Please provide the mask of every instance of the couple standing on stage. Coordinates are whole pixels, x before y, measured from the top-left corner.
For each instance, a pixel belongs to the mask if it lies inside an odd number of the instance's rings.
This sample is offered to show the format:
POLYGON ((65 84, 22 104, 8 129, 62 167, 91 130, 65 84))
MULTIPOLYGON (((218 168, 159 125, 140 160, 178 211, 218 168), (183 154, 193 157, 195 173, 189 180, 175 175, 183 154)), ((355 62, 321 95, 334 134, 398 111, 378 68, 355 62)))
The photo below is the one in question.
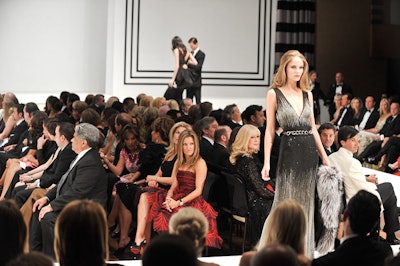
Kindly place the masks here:
MULTIPOLYGON (((172 78, 168 84, 171 89, 175 81, 176 76, 178 72, 179 67, 186 64, 189 69, 190 69, 193 76, 193 87, 187 88, 187 98, 191 98, 193 101, 193 97, 197 98, 196 99, 196 103, 199 104, 201 103, 201 90, 202 80, 201 73, 203 64, 205 57, 205 53, 199 49, 197 38, 191 37, 188 42, 192 52, 188 52, 180 37, 176 36, 172 39, 172 49, 174 53, 175 59, 175 65, 173 74, 172 78)), ((184 88, 179 88, 180 91, 176 100, 181 101, 184 88)))

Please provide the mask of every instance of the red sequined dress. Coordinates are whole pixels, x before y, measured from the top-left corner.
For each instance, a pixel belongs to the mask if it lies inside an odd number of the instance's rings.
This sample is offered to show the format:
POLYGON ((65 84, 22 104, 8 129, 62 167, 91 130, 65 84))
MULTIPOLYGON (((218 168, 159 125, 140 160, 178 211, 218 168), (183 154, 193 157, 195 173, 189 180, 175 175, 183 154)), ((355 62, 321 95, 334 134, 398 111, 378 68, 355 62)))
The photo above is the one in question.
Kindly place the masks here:
MULTIPOLYGON (((181 208, 190 206, 199 209, 205 216, 208 220, 209 224, 209 230, 206 236, 206 241, 205 245, 210 247, 221 248, 222 240, 218 233, 216 220, 217 216, 217 213, 210 204, 205 201, 201 195, 191 201, 186 203, 183 207, 177 207, 170 212, 161 206, 165 199, 168 191, 159 191, 156 196, 156 199, 149 212, 148 221, 153 221, 153 227, 155 231, 168 231, 168 224, 171 216, 181 208)), ((179 200, 195 190, 195 173, 190 171, 178 170, 177 177, 178 184, 174 191, 172 198, 175 200, 179 200)))

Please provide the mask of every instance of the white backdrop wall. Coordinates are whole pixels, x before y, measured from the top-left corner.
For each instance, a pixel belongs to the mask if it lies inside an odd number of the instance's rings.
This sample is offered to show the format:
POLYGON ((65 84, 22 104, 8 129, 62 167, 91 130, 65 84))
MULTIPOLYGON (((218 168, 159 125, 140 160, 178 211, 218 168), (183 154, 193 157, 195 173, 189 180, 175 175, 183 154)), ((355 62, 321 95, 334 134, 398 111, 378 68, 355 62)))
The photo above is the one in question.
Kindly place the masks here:
POLYGON ((203 69, 203 101, 212 101, 216 109, 234 102, 242 109, 251 103, 265 105, 265 94, 272 75, 272 59, 275 27, 275 16, 276 0, 206 0, 202 1, 188 0, 44 0, 0 0, 0 35, 3 39, 0 43, 0 91, 14 91, 23 102, 30 100, 43 103, 48 94, 58 95, 63 90, 73 91, 84 97, 86 93, 104 93, 108 96, 115 95, 122 99, 127 96, 135 96, 141 92, 156 96, 162 96, 172 74, 173 60, 171 48, 171 38, 177 34, 185 41, 194 35, 198 38, 201 49, 207 54, 203 69))

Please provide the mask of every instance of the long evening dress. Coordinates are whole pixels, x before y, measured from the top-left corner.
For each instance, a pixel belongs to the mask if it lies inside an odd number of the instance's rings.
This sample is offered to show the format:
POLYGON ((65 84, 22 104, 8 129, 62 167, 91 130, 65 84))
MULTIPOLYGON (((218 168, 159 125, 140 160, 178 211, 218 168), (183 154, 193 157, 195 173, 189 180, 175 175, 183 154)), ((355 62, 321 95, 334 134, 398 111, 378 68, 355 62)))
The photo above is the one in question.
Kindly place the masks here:
POLYGON ((303 110, 299 116, 279 88, 275 88, 277 104, 276 119, 283 131, 281 135, 280 153, 278 161, 276 183, 276 189, 273 207, 285 199, 293 199, 299 202, 304 209, 307 221, 306 250, 306 255, 311 258, 315 246, 314 239, 314 206, 316 183, 318 164, 318 155, 315 140, 311 130, 312 130, 310 119, 312 112, 307 93, 303 91, 303 110))
MULTIPOLYGON (((200 210, 206 217, 209 223, 209 230, 206 236, 206 241, 205 245, 210 247, 221 248, 222 240, 218 234, 217 223, 216 224, 217 213, 210 204, 205 201, 201 195, 189 202, 185 203, 183 207, 177 207, 170 212, 162 207, 162 203, 166 200, 167 190, 158 192, 157 199, 151 207, 148 218, 148 221, 153 221, 153 227, 155 231, 168 231, 168 226, 171 216, 181 208, 190 206, 200 210)), ((195 173, 190 171, 178 170, 177 175, 178 186, 175 188, 172 199, 179 200, 195 190, 196 185, 195 182, 196 178, 195 173)))

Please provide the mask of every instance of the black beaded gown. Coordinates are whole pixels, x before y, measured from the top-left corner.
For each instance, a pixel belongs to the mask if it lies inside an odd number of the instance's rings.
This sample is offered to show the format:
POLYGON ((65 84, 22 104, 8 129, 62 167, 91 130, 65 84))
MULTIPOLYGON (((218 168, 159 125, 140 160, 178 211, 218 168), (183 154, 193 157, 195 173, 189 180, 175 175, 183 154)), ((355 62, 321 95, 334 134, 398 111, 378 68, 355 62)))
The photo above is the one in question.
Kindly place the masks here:
POLYGON ((304 209, 307 221, 306 250, 306 255, 311 258, 315 246, 314 239, 314 203, 318 162, 318 154, 314 137, 311 130, 312 130, 310 119, 312 112, 307 92, 303 92, 303 110, 299 116, 279 88, 275 88, 277 104, 276 119, 283 131, 281 135, 280 152, 278 162, 276 178, 276 189, 273 207, 285 199, 293 199, 299 202, 304 209))
POLYGON ((270 212, 273 203, 274 193, 267 189, 268 182, 264 181, 261 176, 261 166, 257 156, 250 157, 241 155, 239 155, 235 164, 237 173, 243 181, 246 189, 247 199, 249 211, 249 225, 252 242, 253 245, 258 241, 261 235, 262 229, 266 219, 270 212))

